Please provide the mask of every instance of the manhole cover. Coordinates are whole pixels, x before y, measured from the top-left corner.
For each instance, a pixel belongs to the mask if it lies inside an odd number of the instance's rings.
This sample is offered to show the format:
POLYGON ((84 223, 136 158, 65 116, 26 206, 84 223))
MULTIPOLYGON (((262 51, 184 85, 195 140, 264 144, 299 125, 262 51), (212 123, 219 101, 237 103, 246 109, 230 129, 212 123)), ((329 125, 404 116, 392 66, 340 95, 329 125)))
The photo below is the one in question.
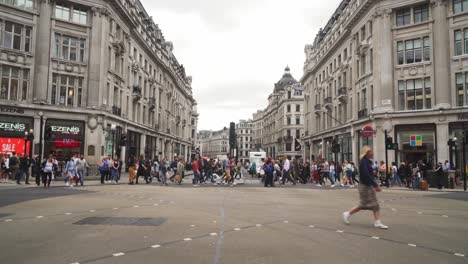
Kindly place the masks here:
POLYGON ((76 225, 120 225, 141 226, 159 226, 167 220, 164 218, 144 218, 122 217, 89 217, 80 220, 80 221, 73 223, 76 225))

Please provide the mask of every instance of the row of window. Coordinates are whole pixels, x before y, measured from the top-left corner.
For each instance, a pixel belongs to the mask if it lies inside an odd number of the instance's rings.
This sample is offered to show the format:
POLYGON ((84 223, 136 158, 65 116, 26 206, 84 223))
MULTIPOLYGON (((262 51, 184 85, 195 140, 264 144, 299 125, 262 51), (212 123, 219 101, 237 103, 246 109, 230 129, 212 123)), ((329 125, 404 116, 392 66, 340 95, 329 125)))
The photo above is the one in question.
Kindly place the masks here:
POLYGON ((0 64, 1 79, 0 94, 0 100, 11 100, 16 101, 20 99, 23 100, 27 100, 27 96, 29 84, 29 69, 24 69, 16 67, 12 67, 0 64))
POLYGON ((56 105, 82 107, 83 83, 83 77, 78 77, 66 75, 53 74, 52 84, 51 99, 51 104, 56 105))
POLYGON ((430 61, 430 41, 429 37, 425 37, 421 38, 402 41, 397 41, 397 55, 398 65, 406 64, 419 63, 423 61, 430 61))
POLYGON ((53 53, 55 58, 59 58, 64 60, 68 60, 78 62, 84 62, 85 51, 86 39, 69 36, 58 33, 55 33, 54 38, 55 36, 55 42, 54 49, 53 53))
POLYGON ((28 26, 26 26, 8 21, 0 20, 0 45, 5 48, 18 50, 21 51, 30 52, 31 48, 32 28, 28 26))
POLYGON ((19 8, 28 9, 32 9, 33 7, 33 0, 0 0, 0 3, 14 6, 19 8))
POLYGON ((420 79, 402 80, 398 81, 398 90, 399 110, 412 110, 431 109, 432 107, 431 82, 431 78, 423 78, 425 79, 420 79))
POLYGON ((406 8, 400 9, 396 11, 396 25, 398 26, 402 26, 409 25, 413 23, 420 23, 426 21, 428 21, 429 17, 429 7, 426 3, 422 5, 417 6, 410 8, 406 8))
POLYGON ((88 22, 88 8, 63 2, 60 2, 55 4, 55 18, 64 20, 69 21, 75 23, 82 24, 86 25, 88 22))
MULTIPOLYGON (((286 112, 289 113, 291 112, 291 105, 287 105, 286 108, 286 112)), ((296 105, 295 108, 295 110, 296 112, 300 112, 300 105, 296 105)))
MULTIPOLYGON (((300 119, 300 117, 296 117, 295 120, 296 122, 295 123, 296 125, 300 125, 301 124, 300 119)), ((291 121, 291 117, 287 117, 286 119, 287 123, 287 125, 292 125, 291 121)))
POLYGON ((455 78, 456 80, 456 92, 457 106, 461 106, 468 105, 468 72, 464 72, 466 73, 457 73, 455 78))

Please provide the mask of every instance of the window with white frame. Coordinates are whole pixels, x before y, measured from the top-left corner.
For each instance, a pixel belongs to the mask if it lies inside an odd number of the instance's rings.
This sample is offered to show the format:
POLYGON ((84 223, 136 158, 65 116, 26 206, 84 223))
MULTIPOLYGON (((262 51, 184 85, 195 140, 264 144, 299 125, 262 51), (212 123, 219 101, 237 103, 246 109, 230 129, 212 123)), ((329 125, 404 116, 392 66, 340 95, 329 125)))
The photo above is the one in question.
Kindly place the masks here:
POLYGON ((468 54, 468 28, 464 28, 464 29, 455 30, 454 33, 454 52, 455 56, 463 55, 464 54, 468 54))
POLYGON ((407 64, 419 63, 423 61, 430 61, 430 40, 429 37, 427 37, 403 41, 397 41, 397 55, 398 65, 407 64))
POLYGON ((14 6, 19 8, 28 9, 32 9, 34 5, 33 4, 33 0, 0 0, 0 3, 14 6))
POLYGON ((64 20, 75 23, 80 24, 86 25, 88 22, 88 9, 84 7, 82 7, 78 5, 73 5, 68 3, 62 2, 57 2, 55 5, 55 18, 64 20))
POLYGON ((396 25, 399 26, 409 25, 411 22, 411 9, 409 8, 405 8, 403 9, 397 10, 396 15, 396 25))
POLYGON ((79 77, 67 75, 62 75, 54 73, 52 83, 51 104, 56 105, 60 105, 72 107, 74 106, 81 107, 82 105, 83 79, 82 77, 79 77))
POLYGON ((398 80, 398 86, 399 110, 411 110, 432 109, 432 99, 431 82, 430 78, 426 78, 422 79, 398 80))
POLYGON ((413 23, 421 23, 429 20, 429 5, 427 4, 424 4, 413 7, 410 7, 397 10, 396 13, 396 26, 404 26, 409 25, 413 23))
POLYGON ((455 14, 468 11, 468 0, 453 0, 453 10, 455 14))
POLYGON ((0 65, 1 80, 0 93, 0 100, 9 100, 16 101, 20 99, 23 100, 27 100, 27 97, 29 85, 29 69, 25 69, 17 67, 13 67, 5 65, 0 65))
POLYGON ((32 28, 24 25, 4 20, 0 20, 0 43, 2 47, 21 51, 30 52, 31 48, 32 28))
POLYGON ((415 23, 420 23, 428 20, 429 18, 429 6, 426 4, 422 5, 420 5, 413 8, 414 22, 415 23))
POLYGON ((464 72, 466 73, 457 73, 455 79, 456 77, 456 102, 457 106, 467 106, 468 104, 468 72, 464 72))
POLYGON ((84 62, 84 57, 86 41, 85 39, 66 35, 63 35, 59 33, 55 33, 55 38, 54 57, 56 58, 78 62, 84 62))

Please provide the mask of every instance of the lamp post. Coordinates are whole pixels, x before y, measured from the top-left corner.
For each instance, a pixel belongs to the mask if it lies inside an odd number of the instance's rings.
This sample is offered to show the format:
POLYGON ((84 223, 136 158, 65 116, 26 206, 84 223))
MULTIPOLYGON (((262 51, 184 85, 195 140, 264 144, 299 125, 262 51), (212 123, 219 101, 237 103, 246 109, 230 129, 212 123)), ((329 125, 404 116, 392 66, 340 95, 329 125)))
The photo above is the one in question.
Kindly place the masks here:
POLYGON ((42 111, 37 114, 40 116, 40 122, 39 143, 39 159, 42 163, 43 147, 43 119, 44 113, 42 111))
POLYGON ((29 149, 29 158, 32 159, 32 154, 34 138, 34 132, 33 134, 34 130, 32 129, 30 129, 29 134, 28 133, 27 138, 30 144, 29 149))
POLYGON ((112 138, 112 158, 114 158, 115 154, 115 141, 116 133, 117 125, 115 124, 111 124, 112 138))
POLYGON ((387 120, 384 122, 383 127, 385 137, 384 141, 385 153, 385 166, 386 171, 385 172, 386 177, 385 181, 388 188, 389 185, 389 181, 388 158, 388 152, 387 143, 388 133, 391 133, 393 126, 391 122, 389 120, 388 122, 388 117, 386 114, 385 117, 387 120))
POLYGON ((29 132, 25 131, 24 144, 24 152, 23 156, 26 157, 27 153, 27 144, 29 132))

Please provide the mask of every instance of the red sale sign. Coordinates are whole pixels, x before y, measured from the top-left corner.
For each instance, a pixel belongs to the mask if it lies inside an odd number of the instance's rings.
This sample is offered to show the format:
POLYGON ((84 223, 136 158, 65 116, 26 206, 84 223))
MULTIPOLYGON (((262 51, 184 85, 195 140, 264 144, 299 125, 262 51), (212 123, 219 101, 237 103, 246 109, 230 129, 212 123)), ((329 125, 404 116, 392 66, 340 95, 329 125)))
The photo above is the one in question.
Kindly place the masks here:
POLYGON ((55 146, 58 148, 71 148, 80 147, 80 141, 76 140, 77 139, 63 138, 57 138, 55 141, 55 146))
MULTIPOLYGON (((0 152, 3 153, 7 153, 16 152, 18 156, 19 155, 24 155, 25 151, 25 139, 21 138, 0 138, 0 152)), ((27 153, 29 153, 29 148, 30 144, 28 140, 26 148, 28 150, 27 153)))

